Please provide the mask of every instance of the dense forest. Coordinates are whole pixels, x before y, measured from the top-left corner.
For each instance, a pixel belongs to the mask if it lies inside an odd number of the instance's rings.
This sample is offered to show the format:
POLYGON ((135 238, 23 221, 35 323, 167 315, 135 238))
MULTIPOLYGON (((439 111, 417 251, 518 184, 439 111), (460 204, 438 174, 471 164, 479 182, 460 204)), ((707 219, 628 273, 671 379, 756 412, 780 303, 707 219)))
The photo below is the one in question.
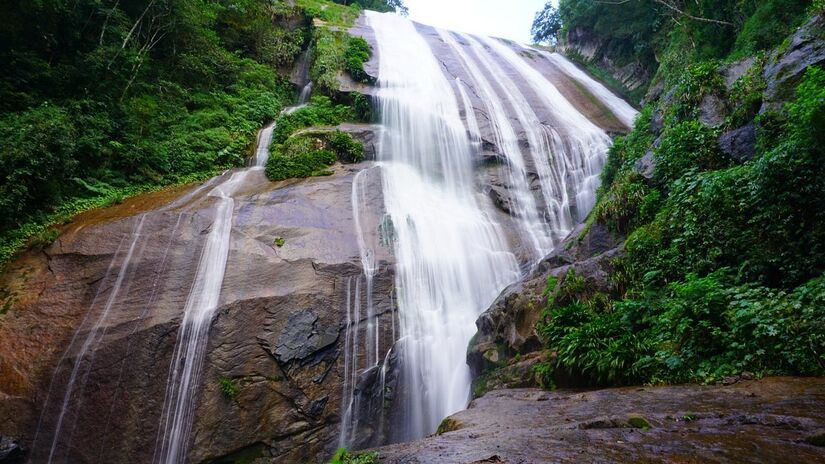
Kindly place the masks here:
POLYGON ((577 57, 586 67, 597 68, 601 63, 638 64, 647 71, 648 81, 637 94, 643 104, 633 132, 614 141, 603 175, 598 203, 588 220, 588 228, 604 227, 625 240, 623 253, 612 261, 608 288, 595 288, 585 276, 571 272, 548 281, 549 303, 539 328, 552 359, 540 369, 549 385, 559 371, 592 385, 699 381, 709 382, 736 375, 825 374, 825 152, 821 143, 825 128, 825 74, 818 51, 825 36, 824 3, 799 0, 742 1, 722 0, 681 1, 633 0, 614 4, 584 0, 561 0, 558 10, 550 4, 537 16, 533 30, 536 40, 575 47, 577 41, 599 44, 592 57, 577 57))
MULTIPOLYGON (((150 189, 206 178, 226 168, 242 165, 250 155, 257 130, 296 100, 298 89, 287 78, 299 59, 311 60, 310 73, 321 99, 317 109, 290 118, 309 126, 318 118, 341 120, 369 117, 368 103, 362 98, 335 95, 337 73, 343 70, 360 79, 359 68, 371 52, 366 44, 333 27, 350 25, 364 7, 384 11, 404 8, 399 0, 322 1, 198 0, 84 0, 76 1, 47 0, 34 2, 10 1, 0 5, 5 24, 0 33, 0 211, 0 263, 5 262, 24 244, 47 245, 57 234, 49 228, 86 209, 115 202, 150 189), (337 110, 324 94, 344 104, 337 110), (315 19, 332 27, 312 26, 315 19)), ((328 143, 343 156, 359 156, 358 147, 339 133, 328 143)), ((308 174, 304 165, 300 165, 283 175, 308 174)))

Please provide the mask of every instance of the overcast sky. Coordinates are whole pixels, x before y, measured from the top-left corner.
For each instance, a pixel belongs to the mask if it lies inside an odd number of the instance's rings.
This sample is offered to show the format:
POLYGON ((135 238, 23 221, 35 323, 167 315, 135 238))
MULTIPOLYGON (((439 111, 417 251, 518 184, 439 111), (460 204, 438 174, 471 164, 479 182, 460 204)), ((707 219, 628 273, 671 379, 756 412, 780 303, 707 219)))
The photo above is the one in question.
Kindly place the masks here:
POLYGON ((531 43, 530 30, 535 13, 542 9, 547 0, 403 0, 409 10, 409 16, 412 20, 446 29, 458 31, 511 39, 523 43, 531 43))

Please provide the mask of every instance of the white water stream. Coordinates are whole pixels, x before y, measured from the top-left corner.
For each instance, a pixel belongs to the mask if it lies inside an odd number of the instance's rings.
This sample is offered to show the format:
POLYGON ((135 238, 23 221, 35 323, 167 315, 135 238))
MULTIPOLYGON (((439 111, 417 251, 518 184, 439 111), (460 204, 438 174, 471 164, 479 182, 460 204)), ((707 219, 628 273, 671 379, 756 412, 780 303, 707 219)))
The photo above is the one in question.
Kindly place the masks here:
MULTIPOLYGON (((412 22, 396 15, 367 12, 367 20, 375 35, 379 65, 377 103, 383 132, 376 165, 381 169, 384 207, 391 221, 398 301, 399 336, 393 350, 398 350, 402 399, 392 407, 392 414, 402 416, 403 431, 393 430, 392 440, 415 439, 432 433, 441 419, 467 406, 471 378, 465 359, 467 346, 476 329, 474 322, 506 285, 520 278, 519 266, 498 223, 492 219, 490 200, 481 191, 475 170, 482 143, 477 110, 487 119, 495 144, 506 162, 502 168, 513 219, 531 265, 546 255, 593 207, 600 172, 611 138, 568 102, 551 82, 530 66, 516 51, 498 40, 436 31, 468 76, 467 82, 450 74, 412 22), (472 91, 482 101, 483 111, 474 108, 468 92, 472 91)), ((371 428, 383 429, 385 416, 358 418, 358 374, 379 366, 382 393, 390 355, 380 358, 370 300, 367 304, 367 339, 360 359, 358 323, 364 316, 361 305, 361 276, 348 283, 343 395, 344 399, 340 446, 355 444, 359 421, 371 420, 371 428)), ((370 248, 364 246, 362 225, 358 221, 363 186, 358 177, 354 180, 352 197, 368 299, 372 299, 372 278, 378 270, 370 248)), ((624 106, 612 100, 605 105, 622 111, 622 123, 631 115, 624 106)), ((583 79, 567 68, 562 70, 572 78, 583 79)), ((595 88, 596 82, 583 82, 586 88, 595 88)))
POLYGON ((470 375, 465 359, 466 347, 475 330, 475 319, 505 286, 519 277, 518 266, 499 227, 487 214, 475 182, 473 163, 474 150, 459 112, 459 105, 451 85, 427 44, 410 21, 396 15, 367 12, 367 18, 376 35, 380 60, 378 104, 384 130, 378 156, 383 175, 384 205, 393 225, 400 328, 398 345, 401 351, 404 390, 403 407, 405 430, 400 436, 415 438, 431 433, 443 417, 464 408, 468 400, 470 375))
POLYGON ((228 258, 235 202, 233 196, 245 183, 251 172, 263 170, 267 163, 274 127, 274 123, 262 129, 259 135, 254 167, 234 172, 229 178, 213 188, 206 196, 216 198, 214 220, 209 229, 194 279, 183 312, 183 317, 169 370, 163 409, 153 462, 171 464, 185 462, 189 444, 199 383, 208 340, 208 331, 215 311, 218 307, 228 258))

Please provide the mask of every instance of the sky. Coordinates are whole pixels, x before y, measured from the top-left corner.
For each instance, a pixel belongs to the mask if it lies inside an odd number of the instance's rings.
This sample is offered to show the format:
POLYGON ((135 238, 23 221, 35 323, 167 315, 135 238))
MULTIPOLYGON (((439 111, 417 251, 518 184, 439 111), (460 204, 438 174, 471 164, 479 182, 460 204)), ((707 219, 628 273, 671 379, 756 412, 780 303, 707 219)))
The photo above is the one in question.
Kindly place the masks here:
POLYGON ((521 43, 531 43, 530 30, 535 13, 542 9, 547 0, 404 0, 405 5, 409 8, 409 17, 414 21, 451 30, 511 39, 521 43))

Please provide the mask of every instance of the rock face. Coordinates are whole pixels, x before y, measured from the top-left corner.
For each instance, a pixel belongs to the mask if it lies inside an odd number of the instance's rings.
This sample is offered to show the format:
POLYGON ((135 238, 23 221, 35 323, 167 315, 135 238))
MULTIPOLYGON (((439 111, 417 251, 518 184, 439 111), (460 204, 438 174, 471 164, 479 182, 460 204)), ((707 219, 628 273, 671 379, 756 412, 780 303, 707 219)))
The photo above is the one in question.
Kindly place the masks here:
POLYGON ((825 448, 813 445, 825 422, 825 379, 789 378, 769 378, 759 381, 749 381, 722 387, 692 386, 625 388, 585 392, 524 389, 493 391, 472 402, 469 408, 450 417, 451 431, 414 442, 394 445, 376 449, 383 463, 451 463, 628 462, 703 462, 726 463, 753 462, 786 463, 791 455, 797 462, 825 462, 825 448))
MULTIPOLYGON (((75 391, 66 405, 62 432, 56 443, 56 454, 73 462, 151 462, 172 352, 183 308, 212 216, 213 200, 205 194, 226 177, 216 179, 168 204, 169 195, 135 198, 116 208, 89 213, 70 225, 53 245, 41 252, 30 252, 12 266, 2 282, 20 297, 2 320, 3 329, 20 335, 0 339, 3 396, 0 400, 3 433, 21 438, 35 462, 49 454, 69 379, 76 372, 75 391), (47 404, 42 423, 37 428, 42 404, 47 404)), ((340 417, 345 309, 357 279, 363 279, 351 205, 352 180, 357 172, 371 165, 366 163, 351 167, 337 167, 333 176, 273 184, 265 180, 261 171, 252 171, 248 183, 235 197, 235 212, 227 271, 222 287, 220 308, 212 324, 192 436, 191 462, 203 462, 236 452, 294 461, 318 459, 334 451, 340 417), (222 387, 228 381, 236 392, 228 396, 222 387), (283 238, 282 247, 273 243, 274 236, 283 238)), ((380 272, 375 277, 374 303, 380 318, 392 318, 392 255, 379 249, 380 272)), ((366 197, 370 211, 383 211, 379 185, 369 184, 366 197)))
MULTIPOLYGON (((467 359, 474 377, 474 392, 477 396, 490 389, 538 386, 538 381, 531 368, 545 359, 543 343, 536 332, 536 326, 547 303, 546 289, 549 276, 558 279, 557 285, 561 285, 570 270, 587 280, 588 287, 605 292, 609 291, 608 275, 612 268, 611 261, 622 254, 622 238, 612 233, 602 223, 594 222, 589 228, 583 223, 572 231, 553 253, 540 262, 529 277, 506 288, 489 308, 476 321, 478 332, 468 347, 467 359)), ((563 384, 569 379, 557 379, 563 384)))
POLYGON ((767 85, 762 111, 779 109, 783 102, 791 99, 794 95, 794 89, 801 79, 808 67, 819 65, 825 62, 825 17, 818 15, 796 31, 791 38, 787 48, 780 48, 771 58, 763 73, 767 85))
POLYGON ((593 62, 610 73, 613 78, 622 83, 625 88, 631 91, 641 88, 649 83, 652 77, 649 71, 638 63, 631 63, 621 66, 617 65, 607 55, 602 53, 604 44, 588 30, 584 28, 575 28, 567 32, 567 36, 558 44, 558 48, 566 54, 571 55, 577 55, 588 61, 593 62))
POLYGON ((732 158, 740 162, 752 160, 756 153, 757 138, 756 133, 756 125, 752 123, 740 128, 722 134, 719 139, 719 144, 722 151, 732 158))

